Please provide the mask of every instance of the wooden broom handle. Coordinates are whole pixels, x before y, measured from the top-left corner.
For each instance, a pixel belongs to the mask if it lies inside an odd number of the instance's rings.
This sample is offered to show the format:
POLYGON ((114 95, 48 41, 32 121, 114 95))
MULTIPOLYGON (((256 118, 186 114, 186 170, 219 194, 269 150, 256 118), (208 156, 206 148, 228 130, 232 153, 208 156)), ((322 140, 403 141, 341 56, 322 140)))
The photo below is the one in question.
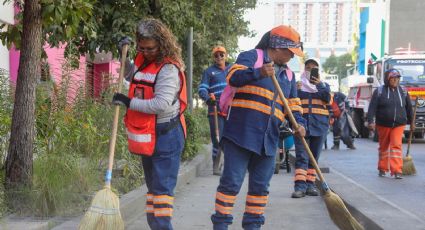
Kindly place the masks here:
MULTIPOLYGON (((114 157, 115 147, 117 134, 118 124, 120 105, 115 105, 114 112, 114 120, 113 118, 111 137, 109 144, 109 156, 107 173, 105 181, 105 187, 109 187, 110 188, 112 172, 114 157)), ((119 77, 118 80, 118 93, 121 93, 123 81, 125 70, 125 65, 128 48, 127 44, 122 47, 122 48, 119 77)))
MULTIPOLYGON (((218 116, 217 105, 214 105, 213 109, 214 123, 216 138, 218 144, 219 141, 219 133, 218 120, 218 116)), ((212 93, 211 92, 210 97, 211 99, 217 102, 214 94, 212 93)))
MULTIPOLYGON (((406 157, 409 156, 410 149, 413 133, 414 130, 413 130, 411 126, 410 125, 410 130, 409 135, 408 144, 407 148, 406 157)), ((416 114, 418 103, 418 97, 419 99, 418 95, 415 100, 415 105, 413 110, 413 114, 412 123, 415 123, 416 118, 416 114)))
MULTIPOLYGON (((275 74, 273 74, 271 78, 272 78, 273 83, 278 92, 280 98, 283 102, 284 108, 284 110, 287 114, 291 123, 295 130, 297 130, 299 126, 293 115, 293 114, 288 105, 288 103, 277 80, 275 74)), ((317 173, 322 183, 326 183, 325 182, 324 178, 313 155, 304 137, 300 137, 304 147, 308 154, 311 162, 317 173)))

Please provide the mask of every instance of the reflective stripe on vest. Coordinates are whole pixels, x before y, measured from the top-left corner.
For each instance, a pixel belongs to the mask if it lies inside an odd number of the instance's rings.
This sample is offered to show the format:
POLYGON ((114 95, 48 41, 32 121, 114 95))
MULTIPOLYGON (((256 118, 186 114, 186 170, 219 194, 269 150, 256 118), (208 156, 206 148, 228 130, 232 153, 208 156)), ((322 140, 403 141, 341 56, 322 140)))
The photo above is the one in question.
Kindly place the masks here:
POLYGON ((312 114, 317 114, 322 115, 329 116, 329 111, 327 108, 327 103, 319 99, 311 99, 311 103, 310 105, 309 99, 302 99, 301 102, 303 110, 303 114, 307 114, 310 113, 310 109, 312 114), (308 107, 312 106, 311 107, 311 108, 308 107))

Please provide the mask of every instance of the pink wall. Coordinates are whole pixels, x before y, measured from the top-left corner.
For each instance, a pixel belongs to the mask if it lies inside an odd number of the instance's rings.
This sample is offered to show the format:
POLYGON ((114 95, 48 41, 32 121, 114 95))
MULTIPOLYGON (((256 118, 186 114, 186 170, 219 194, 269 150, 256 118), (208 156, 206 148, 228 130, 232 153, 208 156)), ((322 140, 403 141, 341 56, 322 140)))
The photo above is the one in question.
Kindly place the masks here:
POLYGON ((14 48, 14 46, 13 45, 9 51, 9 69, 10 79, 12 82, 16 84, 17 76, 18 72, 19 62, 20 52, 14 48))
MULTIPOLYGON (((51 48, 45 44, 44 48, 48 58, 50 74, 58 88, 65 84, 68 88, 67 93, 67 98, 69 102, 72 102, 80 89, 83 93, 87 83, 88 84, 94 84, 89 86, 94 89, 93 96, 97 98, 106 87, 109 87, 110 82, 115 82, 119 74, 119 62, 113 61, 95 64, 93 66, 93 81, 86 82, 87 71, 86 58, 81 55, 79 62, 79 68, 71 70, 73 69, 66 68, 66 62, 64 55, 65 45, 63 45, 58 48, 51 48), (112 74, 112 79, 106 77, 112 74)), ((10 77, 12 82, 16 83, 18 72, 20 52, 12 48, 9 53, 10 63, 10 77)))
POLYGON ((85 84, 86 68, 86 58, 83 56, 80 57, 79 64, 79 68, 75 69, 68 68, 64 55, 65 45, 62 45, 58 48, 50 48, 47 44, 44 47, 46 53, 48 57, 48 61, 50 69, 50 75, 54 78, 52 79, 57 86, 63 86, 68 87, 67 95, 68 101, 72 101, 75 97, 80 89, 84 89, 85 84))

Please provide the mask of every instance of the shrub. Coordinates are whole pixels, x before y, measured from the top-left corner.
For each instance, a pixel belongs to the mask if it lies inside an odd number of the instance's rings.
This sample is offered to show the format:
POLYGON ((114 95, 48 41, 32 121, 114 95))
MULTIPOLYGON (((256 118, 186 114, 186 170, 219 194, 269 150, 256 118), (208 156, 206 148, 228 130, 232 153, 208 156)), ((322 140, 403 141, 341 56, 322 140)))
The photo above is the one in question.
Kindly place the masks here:
POLYGON ((182 160, 188 160, 193 158, 197 154, 200 149, 201 145, 209 142, 210 140, 209 125, 207 117, 207 112, 205 108, 197 108, 192 111, 192 113, 186 112, 185 115, 187 126, 187 136, 184 151, 182 155, 182 160))

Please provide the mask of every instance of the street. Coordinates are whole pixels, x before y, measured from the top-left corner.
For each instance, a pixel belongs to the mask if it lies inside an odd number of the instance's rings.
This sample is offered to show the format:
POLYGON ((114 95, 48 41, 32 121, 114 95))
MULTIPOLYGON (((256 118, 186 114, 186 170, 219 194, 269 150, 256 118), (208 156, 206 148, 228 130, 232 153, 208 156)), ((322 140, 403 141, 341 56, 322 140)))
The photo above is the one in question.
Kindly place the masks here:
MULTIPOLYGON (((386 177, 382 178, 378 176, 377 164, 378 158, 378 143, 371 140, 373 139, 363 139, 357 138, 355 141, 356 150, 348 150, 341 142, 340 151, 328 150, 323 151, 319 161, 329 166, 362 186, 368 190, 389 202, 414 215, 421 219, 425 219, 425 212, 422 211, 425 206, 425 140, 417 140, 412 143, 410 149, 410 153, 413 159, 418 174, 411 176, 404 176, 402 180, 396 180, 387 173, 386 177)), ((328 137, 328 143, 329 149, 332 145, 332 133, 328 137)), ((403 143, 403 152, 405 155, 407 148, 407 144, 403 143)))
MULTIPOLYGON (((401 180, 396 180, 388 175, 384 178, 378 177, 378 172, 376 168, 378 156, 377 149, 378 144, 370 139, 355 139, 356 150, 348 150, 342 143, 340 151, 329 150, 323 150, 319 163, 322 167, 329 167, 330 173, 323 174, 330 187, 343 199, 369 219, 368 221, 358 220, 368 229, 398 229, 402 226, 408 229, 425 229, 423 221, 425 214, 422 210, 425 205, 424 193, 425 185, 425 152, 420 152, 425 149, 425 140, 417 141, 411 145, 411 152, 417 171, 417 175, 411 176, 406 176, 401 180)), ((322 197, 308 197, 300 199, 293 199, 289 197, 293 189, 293 170, 289 174, 284 170, 280 170, 279 174, 274 175, 271 182, 269 201, 266 210, 266 222, 262 229, 282 229, 301 230, 321 226, 320 229, 332 230, 337 228, 330 219, 322 197)), ((219 177, 211 176, 211 164, 192 182, 188 184, 181 189, 176 191, 175 208, 173 220, 174 229, 194 230, 203 229, 212 229, 212 224, 209 217, 213 212, 215 190, 219 182, 219 177)), ((233 212, 235 220, 229 229, 241 229, 241 222, 247 186, 245 182, 240 192, 233 212)), ((140 206, 140 214, 131 222, 127 223, 127 229, 148 229, 146 217, 140 206)), ((332 134, 328 135, 328 148, 332 146, 332 134)), ((406 153, 407 144, 403 144, 403 149, 406 153)))

